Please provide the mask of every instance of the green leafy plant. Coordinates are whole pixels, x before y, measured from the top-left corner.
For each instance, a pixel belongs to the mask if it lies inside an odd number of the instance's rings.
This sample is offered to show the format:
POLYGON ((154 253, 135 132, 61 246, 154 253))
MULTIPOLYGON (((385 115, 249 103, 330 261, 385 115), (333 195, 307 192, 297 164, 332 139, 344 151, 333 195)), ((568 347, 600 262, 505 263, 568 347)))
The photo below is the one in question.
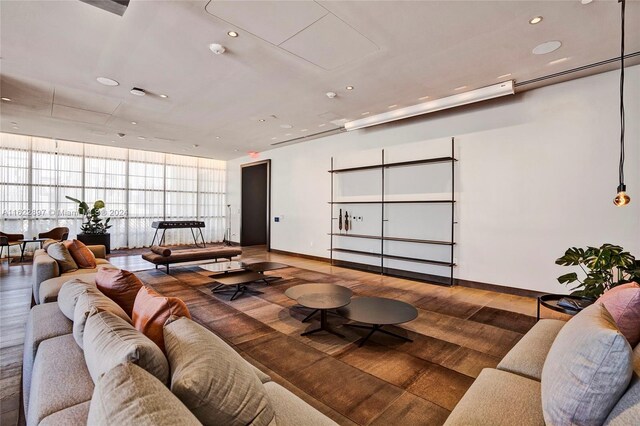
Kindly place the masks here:
POLYGON ((557 259, 554 263, 564 266, 579 266, 586 277, 581 280, 576 272, 567 273, 557 278, 559 283, 567 285, 578 282, 571 290, 573 295, 596 298, 609 289, 621 284, 633 281, 637 281, 640 276, 640 261, 636 261, 634 257, 620 246, 609 244, 604 244, 598 248, 594 247, 580 248, 573 247, 568 249, 563 256, 557 259))
POLYGON ((81 229, 84 234, 106 234, 111 225, 109 225, 110 218, 106 218, 104 221, 100 217, 101 211, 105 206, 104 201, 100 200, 95 201, 91 209, 86 202, 67 196, 66 198, 77 203, 79 207, 78 212, 82 215, 84 220, 81 229))

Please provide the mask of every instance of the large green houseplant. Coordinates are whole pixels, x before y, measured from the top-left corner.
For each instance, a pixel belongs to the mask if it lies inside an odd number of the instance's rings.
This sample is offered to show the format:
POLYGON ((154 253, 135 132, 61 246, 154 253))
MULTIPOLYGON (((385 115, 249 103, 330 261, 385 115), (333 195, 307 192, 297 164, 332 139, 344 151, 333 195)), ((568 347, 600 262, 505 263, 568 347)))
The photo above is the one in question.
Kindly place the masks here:
POLYGON ((77 239, 87 245, 105 245, 107 253, 110 253, 110 235, 107 231, 111 227, 110 223, 110 218, 106 218, 104 221, 101 217, 101 210, 106 206, 103 200, 96 200, 91 208, 86 202, 67 196, 66 198, 78 204, 78 213, 83 216, 83 222, 81 226, 81 233, 78 232, 77 239))
POLYGON ((571 272, 558 277, 559 283, 567 285, 574 284, 571 294, 584 297, 597 298, 607 290, 621 284, 640 280, 640 262, 632 255, 619 246, 610 244, 604 244, 599 247, 578 248, 574 247, 567 249, 564 255, 556 260, 556 264, 564 266, 579 266, 585 276, 581 280, 577 272, 571 272))

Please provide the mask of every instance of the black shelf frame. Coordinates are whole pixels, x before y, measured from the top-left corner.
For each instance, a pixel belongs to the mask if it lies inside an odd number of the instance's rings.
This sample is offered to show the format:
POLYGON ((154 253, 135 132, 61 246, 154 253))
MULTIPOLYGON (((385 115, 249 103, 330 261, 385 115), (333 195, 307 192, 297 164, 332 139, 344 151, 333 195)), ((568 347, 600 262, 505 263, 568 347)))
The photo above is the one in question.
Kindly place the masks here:
POLYGON ((380 258, 380 264, 379 269, 381 274, 385 275, 387 269, 384 264, 385 259, 398 260, 402 261, 448 267, 450 270, 448 286, 454 286, 454 269, 456 265, 454 261, 455 231, 455 175, 455 163, 459 160, 455 159, 455 139, 451 137, 451 156, 389 163, 385 163, 384 148, 381 152, 381 160, 379 164, 337 169, 334 168, 334 157, 331 158, 331 168, 329 172, 331 176, 331 198, 330 205, 354 204, 379 204, 381 208, 381 227, 379 236, 371 235, 340 233, 334 232, 333 221, 337 219, 333 215, 333 207, 331 212, 330 241, 330 257, 331 265, 334 265, 334 253, 345 253, 380 258), (451 204, 451 217, 450 240, 445 241, 385 236, 384 224, 387 220, 385 218, 385 204, 451 204), (385 200, 385 170, 390 168, 427 165, 447 162, 451 163, 451 198, 447 200, 385 200), (334 174, 378 169, 381 173, 381 199, 370 201, 334 201, 334 174), (392 241, 412 243, 450 246, 450 261, 445 261, 401 256, 385 253, 384 241, 392 241), (334 247, 334 237, 360 238, 380 241, 380 251, 377 253, 334 247))

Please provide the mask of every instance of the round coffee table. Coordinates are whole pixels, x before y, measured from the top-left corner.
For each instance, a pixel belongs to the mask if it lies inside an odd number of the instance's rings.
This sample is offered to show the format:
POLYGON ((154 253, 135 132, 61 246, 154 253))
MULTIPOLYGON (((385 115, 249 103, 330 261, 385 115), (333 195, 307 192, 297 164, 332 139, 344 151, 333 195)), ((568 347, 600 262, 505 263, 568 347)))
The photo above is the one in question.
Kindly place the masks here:
POLYGON ((353 324, 343 324, 347 326, 366 329, 370 330, 369 334, 358 344, 361 346, 377 331, 411 342, 412 340, 404 336, 382 329, 384 325, 395 325, 408 322, 414 320, 418 315, 417 309, 408 303, 392 299, 376 297, 361 297, 352 300, 349 305, 337 310, 339 314, 350 320, 366 324, 368 326, 353 324))
MULTIPOLYGON (((291 299, 296 300, 300 304, 298 300, 302 295, 313 293, 320 293, 334 295, 340 295, 350 299, 353 293, 349 288, 331 283, 310 283, 293 286, 285 291, 285 295, 291 299)), ((317 313, 321 310, 316 308, 301 321, 306 322, 317 313)))
POLYGON ((266 271, 272 271, 282 269, 289 268, 290 266, 286 264, 275 262, 258 262, 254 263, 249 263, 245 264, 245 269, 249 271, 256 272, 265 275, 266 281, 276 281, 282 279, 282 277, 270 275, 265 274, 266 271))
POLYGON ((318 310, 320 311, 321 316, 320 327, 303 333, 300 336, 306 336, 321 331, 325 331, 343 338, 343 335, 331 329, 327 321, 327 310, 332 309, 341 308, 350 303, 350 297, 344 294, 320 292, 318 293, 307 293, 299 297, 297 301, 300 305, 318 310))

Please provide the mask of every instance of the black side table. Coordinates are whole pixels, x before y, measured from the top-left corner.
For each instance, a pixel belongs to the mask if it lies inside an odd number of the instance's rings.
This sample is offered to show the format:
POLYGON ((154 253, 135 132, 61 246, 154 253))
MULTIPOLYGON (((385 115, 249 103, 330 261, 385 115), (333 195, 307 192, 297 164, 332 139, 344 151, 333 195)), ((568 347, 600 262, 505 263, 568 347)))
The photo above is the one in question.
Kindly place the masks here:
POLYGON ((545 307, 554 311, 563 313, 571 316, 575 315, 583 309, 573 309, 557 305, 562 298, 567 299, 579 301, 583 303, 587 302, 589 304, 587 306, 595 302, 595 300, 591 298, 577 296, 567 295, 548 294, 537 297, 537 315, 536 320, 539 321, 540 319, 540 309, 541 305, 545 307))

